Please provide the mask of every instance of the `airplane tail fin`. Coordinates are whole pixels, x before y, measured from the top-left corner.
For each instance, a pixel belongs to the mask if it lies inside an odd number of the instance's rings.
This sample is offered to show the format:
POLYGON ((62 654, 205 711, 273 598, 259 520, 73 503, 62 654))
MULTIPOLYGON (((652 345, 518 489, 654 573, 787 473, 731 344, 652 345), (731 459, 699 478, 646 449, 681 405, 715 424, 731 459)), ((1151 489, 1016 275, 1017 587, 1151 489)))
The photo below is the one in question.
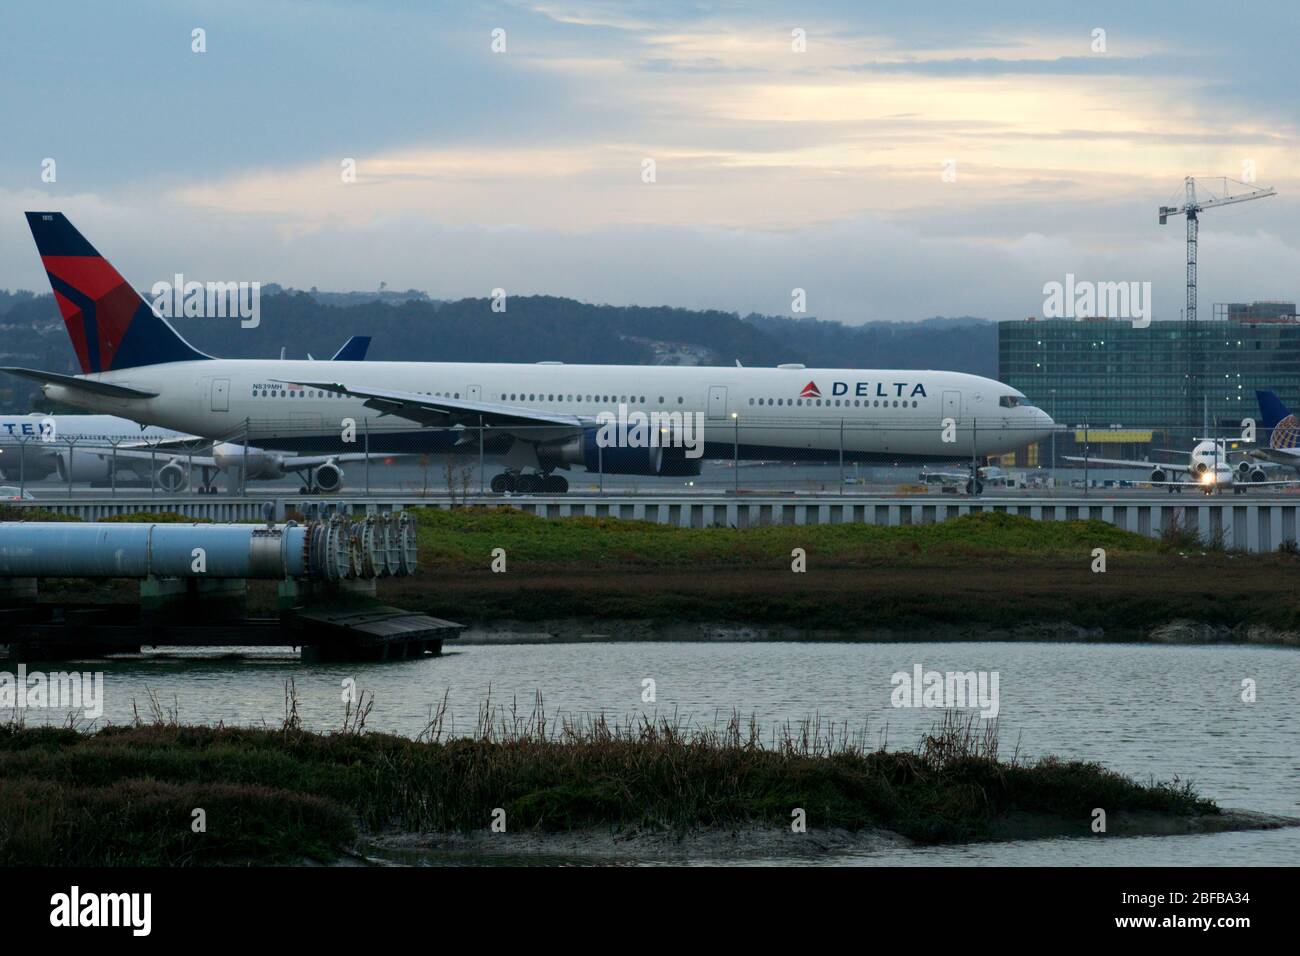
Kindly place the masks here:
POLYGON ((332 361, 363 361, 367 353, 372 336, 360 336, 354 335, 348 339, 332 357, 332 361))
POLYGON ((1271 429, 1284 419, 1291 414, 1285 405, 1274 392, 1267 390, 1257 390, 1256 394, 1260 409, 1262 426, 1267 429, 1271 429))
POLYGON ((1273 391, 1259 390, 1256 393, 1260 408, 1263 428, 1269 432, 1269 448, 1300 448, 1300 423, 1273 391))
POLYGON ((83 373, 88 374, 149 365, 211 358, 188 344, 89 243, 61 212, 26 212, 26 217, 83 373))

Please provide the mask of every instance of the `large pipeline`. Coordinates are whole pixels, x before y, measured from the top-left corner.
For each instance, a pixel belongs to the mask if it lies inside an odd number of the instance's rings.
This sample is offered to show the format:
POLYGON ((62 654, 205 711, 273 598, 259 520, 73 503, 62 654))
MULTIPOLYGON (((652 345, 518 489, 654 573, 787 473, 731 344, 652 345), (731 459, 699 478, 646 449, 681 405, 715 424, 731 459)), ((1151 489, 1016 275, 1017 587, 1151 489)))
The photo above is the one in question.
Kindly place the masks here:
POLYGON ((30 577, 138 578, 153 577, 269 579, 308 578, 335 581, 342 579, 408 575, 416 568, 416 520, 403 513, 399 516, 371 515, 355 523, 336 515, 325 521, 259 525, 149 523, 0 522, 0 577, 30 577))

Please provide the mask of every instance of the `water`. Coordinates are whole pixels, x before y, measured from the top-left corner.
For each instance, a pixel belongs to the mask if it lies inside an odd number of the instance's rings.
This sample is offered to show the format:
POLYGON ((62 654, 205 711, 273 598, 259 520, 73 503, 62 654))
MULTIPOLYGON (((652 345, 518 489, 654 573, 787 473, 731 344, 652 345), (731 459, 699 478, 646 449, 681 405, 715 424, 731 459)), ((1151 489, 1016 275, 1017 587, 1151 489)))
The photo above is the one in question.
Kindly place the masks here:
MULTIPOLYGON (((868 741, 909 749, 940 715, 937 710, 892 708, 890 675, 921 663, 928 670, 983 670, 999 672, 1001 752, 1093 760, 1141 780, 1191 779, 1201 793, 1228 807, 1300 817, 1300 655, 1292 649, 1247 647, 988 643, 877 644, 737 643, 604 643, 450 647, 444 657, 383 664, 311 665, 263 651, 233 659, 192 653, 83 665, 105 671, 105 722, 129 722, 134 701, 145 714, 150 691, 185 722, 279 725, 284 713, 284 679, 294 677, 302 721, 312 729, 329 730, 343 721, 342 682, 349 677, 376 698, 366 728, 415 736, 425 729, 433 705, 449 694, 448 730, 470 732, 483 700, 508 704, 514 697, 524 717, 531 713, 535 691, 543 695, 548 716, 603 713, 612 719, 659 713, 703 727, 724 721, 733 708, 768 728, 814 716, 867 729, 868 741), (1257 702, 1240 700, 1245 678, 1257 682, 1257 702), (642 703, 643 679, 655 680, 656 702, 642 703)), ((1096 865, 1295 865, 1300 862, 1300 829, 1154 838, 1044 840, 890 851, 828 862, 905 864, 1096 865)))

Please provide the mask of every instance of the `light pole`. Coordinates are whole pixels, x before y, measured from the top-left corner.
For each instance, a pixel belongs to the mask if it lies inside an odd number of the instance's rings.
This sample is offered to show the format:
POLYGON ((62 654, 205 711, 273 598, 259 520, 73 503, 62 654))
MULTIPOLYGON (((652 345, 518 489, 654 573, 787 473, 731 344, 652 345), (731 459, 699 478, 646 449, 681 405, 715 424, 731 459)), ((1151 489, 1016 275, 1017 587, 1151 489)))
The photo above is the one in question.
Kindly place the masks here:
POLYGON ((844 420, 842 417, 840 421, 839 438, 839 493, 841 497, 844 493, 845 480, 844 473, 844 420))
POLYGON ((244 498, 247 494, 248 446, 250 430, 250 419, 246 417, 244 424, 240 474, 240 496, 244 498))
POLYGON ((1090 423, 1085 418, 1084 429, 1084 442, 1085 446, 1084 467, 1084 495, 1088 496, 1090 492, 1089 468, 1090 448, 1090 423))
POLYGON ((1056 393, 1056 389, 1050 390, 1052 408, 1053 430, 1051 438, 1051 455, 1050 476, 1054 495, 1056 486, 1056 432, 1058 427, 1056 416, 1057 412, 1056 393))
POLYGON ((739 488, 739 417, 738 412, 731 412, 734 425, 734 439, 733 462, 734 493, 738 498, 739 488))

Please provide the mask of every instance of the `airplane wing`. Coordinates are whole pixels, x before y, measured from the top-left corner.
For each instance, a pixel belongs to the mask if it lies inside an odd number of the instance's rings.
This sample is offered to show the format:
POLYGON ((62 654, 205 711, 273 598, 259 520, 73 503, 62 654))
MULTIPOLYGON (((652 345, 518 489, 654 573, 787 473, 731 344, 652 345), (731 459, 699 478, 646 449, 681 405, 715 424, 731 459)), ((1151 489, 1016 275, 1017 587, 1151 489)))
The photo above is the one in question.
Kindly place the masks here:
MULTIPOLYGON (((1188 466, 1161 462, 1122 460, 1069 456, 1061 456, 1062 460, 1084 463, 1095 466, 1140 468, 1150 470, 1160 469, 1167 472, 1178 473, 1184 473, 1190 470, 1188 466)), ((1174 482, 1170 484, 1182 484, 1179 482, 1174 482)), ((1162 483, 1150 482, 1154 484, 1164 484, 1162 483)))
POLYGON ((1300 449, 1278 449, 1261 447, 1250 451, 1248 457, 1279 465, 1300 468, 1300 449))
POLYGON ((148 449, 153 448, 163 451, 169 451, 186 452, 192 449, 207 448, 214 444, 214 440, 197 436, 177 436, 160 440, 155 442, 141 441, 120 444, 119 449, 148 449))
POLYGON ((445 398, 417 393, 360 387, 350 387, 336 382, 292 382, 300 385, 365 399, 365 405, 387 415, 395 415, 427 426, 482 425, 508 431, 515 425, 520 431, 519 437, 537 439, 537 433, 523 430, 540 426, 556 426, 563 432, 582 430, 599 424, 594 418, 560 413, 550 413, 509 404, 445 398))
POLYGON ((328 462, 343 464, 347 463, 364 461, 368 458, 372 461, 394 458, 417 458, 422 457, 422 453, 349 453, 332 455, 326 454, 310 456, 286 456, 279 459, 281 465, 285 470, 292 471, 305 468, 313 468, 328 462))
MULTIPOLYGON (((153 460, 163 464, 172 461, 191 463, 197 467, 217 468, 217 464, 212 456, 190 455, 183 452, 168 451, 160 448, 156 454, 134 447, 119 447, 116 452, 116 458, 120 460, 145 461, 153 460)), ((109 461, 115 456, 112 448, 94 447, 96 448, 77 449, 77 454, 90 453, 109 461)))
MULTIPOLYGON (((119 460, 145 461, 154 460, 163 464, 172 461, 180 463, 192 463, 193 467, 220 468, 215 458, 209 455, 189 454, 182 450, 168 450, 160 447, 155 455, 140 447, 120 447, 116 453, 119 460)), ((305 468, 314 468, 327 462, 344 463, 363 461, 368 457, 373 460, 397 457, 419 457, 413 453, 398 455, 373 453, 368 456, 364 453, 348 453, 335 455, 290 456, 279 459, 281 465, 287 472, 305 468)), ((113 456, 112 449, 96 448, 84 450, 108 460, 113 456)))
POLYGON ((970 479, 971 475, 970 471, 959 472, 924 471, 919 474, 920 480, 937 479, 955 481, 965 481, 970 479))
POLYGON ((1140 480, 1141 484, 1161 487, 1204 488, 1208 486, 1221 485, 1226 486, 1231 485, 1243 488, 1249 488, 1273 486, 1294 486, 1300 484, 1300 478, 1279 480, 1254 481, 1236 480, 1204 483, 1189 477, 1180 481, 1152 481, 1140 480))

